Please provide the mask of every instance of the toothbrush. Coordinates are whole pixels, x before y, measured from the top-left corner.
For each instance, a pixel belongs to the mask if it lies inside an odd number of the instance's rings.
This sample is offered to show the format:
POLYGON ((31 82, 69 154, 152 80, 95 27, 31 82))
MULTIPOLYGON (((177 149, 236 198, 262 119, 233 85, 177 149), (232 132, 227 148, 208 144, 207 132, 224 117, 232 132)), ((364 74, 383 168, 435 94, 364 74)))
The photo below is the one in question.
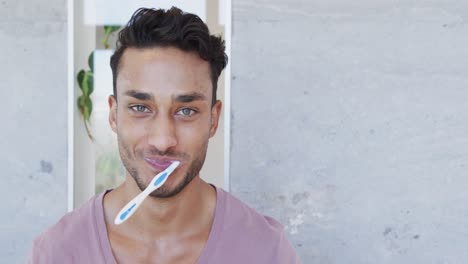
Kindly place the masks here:
POLYGON ((114 221, 114 224, 118 225, 124 222, 133 215, 136 210, 142 203, 147 196, 152 192, 157 189, 164 184, 168 177, 177 167, 180 163, 180 161, 173 161, 170 166, 163 171, 156 175, 144 191, 139 194, 124 206, 117 215, 114 221))

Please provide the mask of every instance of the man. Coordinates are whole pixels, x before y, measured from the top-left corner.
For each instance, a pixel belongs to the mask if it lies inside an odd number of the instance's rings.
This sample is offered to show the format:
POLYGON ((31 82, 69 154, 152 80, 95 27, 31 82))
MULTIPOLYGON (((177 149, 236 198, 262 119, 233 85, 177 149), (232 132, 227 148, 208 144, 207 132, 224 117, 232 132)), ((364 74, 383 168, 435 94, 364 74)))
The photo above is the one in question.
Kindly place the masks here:
POLYGON ((199 17, 174 8, 169 10, 139 9, 120 33, 115 53, 111 58, 114 90, 108 101, 110 109, 109 120, 111 128, 117 135, 120 155, 127 172, 125 182, 115 189, 95 196, 78 209, 64 216, 60 221, 37 238, 34 242, 30 258, 30 263, 249 263, 261 264, 300 263, 299 258, 288 241, 281 225, 273 219, 259 214, 221 189, 204 182, 198 175, 205 159, 209 139, 216 134, 222 103, 216 98, 217 80, 227 63, 224 44, 221 38, 210 35, 208 28, 199 17), (154 176, 169 166, 174 159, 181 162, 162 187, 152 193, 129 219, 121 225, 114 225, 114 219, 123 206, 147 187, 154 176))

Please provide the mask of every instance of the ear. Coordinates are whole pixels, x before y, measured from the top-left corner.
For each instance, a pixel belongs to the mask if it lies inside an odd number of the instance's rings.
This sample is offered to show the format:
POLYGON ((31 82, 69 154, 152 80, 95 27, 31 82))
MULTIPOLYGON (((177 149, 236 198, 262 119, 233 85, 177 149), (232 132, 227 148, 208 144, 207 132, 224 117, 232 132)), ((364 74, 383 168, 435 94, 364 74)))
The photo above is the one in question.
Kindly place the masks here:
POLYGON ((117 102, 114 96, 112 95, 111 94, 108 98, 109 110, 109 123, 111 128, 114 133, 118 133, 116 132, 117 128, 117 123, 116 119, 117 115, 117 102))
POLYGON ((222 102, 219 100, 217 100, 215 104, 212 106, 211 113, 211 121, 210 134, 210 138, 214 136, 216 133, 218 126, 222 108, 222 102))

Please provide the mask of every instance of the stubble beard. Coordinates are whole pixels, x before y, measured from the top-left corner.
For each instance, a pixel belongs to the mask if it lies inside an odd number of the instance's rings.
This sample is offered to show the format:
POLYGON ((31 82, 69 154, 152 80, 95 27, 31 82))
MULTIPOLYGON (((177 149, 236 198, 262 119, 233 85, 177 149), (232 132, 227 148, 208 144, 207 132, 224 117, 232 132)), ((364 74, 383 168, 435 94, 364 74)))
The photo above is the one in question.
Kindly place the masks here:
MULTIPOLYGON (((195 156, 191 162, 183 179, 178 185, 173 188, 168 188, 170 187, 164 185, 159 188, 148 195, 157 198, 169 198, 175 196, 181 192, 199 173, 205 161, 208 143, 207 139, 202 146, 199 155, 195 156)), ((144 180, 139 172, 137 167, 131 161, 135 162, 138 160, 136 158, 132 158, 131 152, 127 145, 125 145, 119 138, 118 140, 119 150, 121 159, 123 164, 127 171, 132 177, 135 181, 140 190, 143 191, 147 187, 149 183, 144 180)), ((159 153, 163 156, 165 155, 173 157, 170 153, 159 153)), ((141 153, 136 156, 142 157, 141 153)), ((180 156, 188 156, 184 154, 180 156)))

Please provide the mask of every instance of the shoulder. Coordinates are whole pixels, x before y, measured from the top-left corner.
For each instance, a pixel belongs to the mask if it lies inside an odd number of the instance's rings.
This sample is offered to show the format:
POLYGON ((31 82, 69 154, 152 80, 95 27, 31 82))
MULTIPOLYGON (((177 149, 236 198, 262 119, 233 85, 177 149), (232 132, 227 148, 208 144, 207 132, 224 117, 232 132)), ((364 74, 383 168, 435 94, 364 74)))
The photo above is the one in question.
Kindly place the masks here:
MULTIPOLYGON (((226 192, 221 190, 222 195, 225 199, 224 203, 225 207, 223 228, 223 232, 225 236, 235 244, 231 246, 243 248, 244 252, 250 252, 253 254, 259 254, 268 263, 300 263, 299 259, 295 250, 289 240, 282 224, 272 217, 264 215, 260 213, 248 205, 232 195, 226 192)), ((252 258, 257 258, 260 256, 252 256, 252 258)), ((259 261, 258 263, 264 263, 259 261)))
POLYGON ((267 231, 266 234, 277 234, 282 232, 283 226, 276 220, 270 216, 266 216, 260 213, 236 197, 229 193, 223 190, 219 190, 221 194, 224 199, 223 204, 224 202, 225 217, 228 219, 225 219, 225 227, 234 226, 239 227, 240 224, 245 229, 259 228, 265 231, 267 231))
POLYGON ((47 229, 36 238, 33 242, 29 258, 29 263, 55 263, 56 260, 59 260, 63 257, 72 256, 71 252, 76 250, 78 246, 86 245, 88 237, 86 233, 93 232, 95 223, 94 218, 94 205, 99 196, 94 196, 80 207, 64 215, 58 222, 47 229))
POLYGON ((224 207, 224 226, 226 229, 235 228, 239 228, 245 231, 256 231, 254 235, 269 236, 279 237, 284 231, 283 225, 273 218, 262 214, 257 211, 231 194, 220 189, 220 194, 222 195, 224 207))

